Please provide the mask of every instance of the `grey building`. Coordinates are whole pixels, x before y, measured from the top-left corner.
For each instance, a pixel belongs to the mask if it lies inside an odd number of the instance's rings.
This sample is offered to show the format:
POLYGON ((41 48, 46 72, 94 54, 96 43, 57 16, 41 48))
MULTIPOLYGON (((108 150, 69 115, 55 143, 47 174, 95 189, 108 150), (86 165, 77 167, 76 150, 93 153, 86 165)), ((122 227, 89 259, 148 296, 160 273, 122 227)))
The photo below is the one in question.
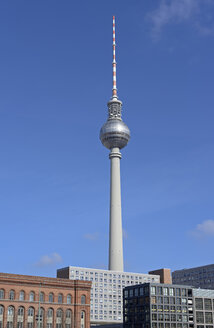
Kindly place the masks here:
POLYGON ((172 272, 172 280, 173 284, 178 284, 195 286, 193 287, 197 288, 210 289, 214 289, 214 264, 203 266, 193 268, 178 270, 172 272))
POLYGON ((125 288, 123 294, 123 303, 124 309, 123 313, 124 321, 124 328, 194 328, 214 328, 214 290, 197 289, 184 285, 162 284, 148 283, 137 286, 130 286, 125 288))

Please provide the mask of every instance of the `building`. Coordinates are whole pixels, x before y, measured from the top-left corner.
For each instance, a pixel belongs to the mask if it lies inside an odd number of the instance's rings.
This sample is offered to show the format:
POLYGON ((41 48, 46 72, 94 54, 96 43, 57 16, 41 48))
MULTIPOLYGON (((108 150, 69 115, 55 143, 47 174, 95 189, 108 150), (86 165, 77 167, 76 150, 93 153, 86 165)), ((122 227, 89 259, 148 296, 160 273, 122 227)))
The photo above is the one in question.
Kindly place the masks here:
POLYGON ((158 275, 160 276, 160 283, 171 284, 172 284, 172 280, 171 271, 170 269, 163 268, 165 269, 161 269, 150 271, 149 270, 149 274, 158 275))
POLYGON ((189 285, 193 286, 197 288, 210 289, 214 289, 214 264, 203 266, 198 267, 180 270, 175 270, 177 271, 172 272, 172 280, 173 284, 178 284, 189 285))
POLYGON ((214 328, 214 323, 213 319, 214 313, 214 291, 197 289, 184 285, 163 284, 147 283, 142 285, 126 287, 123 294, 124 306, 124 328, 194 328, 214 328))
POLYGON ((90 328, 90 296, 91 282, 87 281, 75 281, 64 279, 51 278, 43 277, 0 273, 0 328, 37 328, 73 328, 77 327, 86 328, 90 328))
POLYGON ((214 290, 200 289, 193 289, 194 303, 195 323, 195 327, 200 328, 213 328, 214 326, 214 290))
POLYGON ((92 324, 100 324, 123 323, 123 302, 122 291, 125 286, 140 284, 147 282, 154 282, 158 283, 160 281, 160 277, 157 275, 142 274, 136 273, 131 273, 114 271, 84 268, 77 267, 73 267, 69 266, 69 267, 57 270, 57 277, 62 278, 67 278, 73 280, 90 281, 92 282, 91 295, 91 308, 90 319, 92 324))

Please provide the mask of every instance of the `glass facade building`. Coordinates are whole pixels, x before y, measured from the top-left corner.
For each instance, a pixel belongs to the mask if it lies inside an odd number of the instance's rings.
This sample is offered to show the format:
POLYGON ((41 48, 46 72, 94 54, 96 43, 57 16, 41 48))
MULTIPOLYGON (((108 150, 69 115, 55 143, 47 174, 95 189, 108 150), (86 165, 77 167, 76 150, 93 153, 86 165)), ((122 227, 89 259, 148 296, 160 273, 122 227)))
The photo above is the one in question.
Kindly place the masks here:
POLYGON ((204 328, 214 328, 213 316, 214 312, 214 290, 206 290, 196 289, 183 285, 161 284, 147 283, 142 285, 126 287, 123 293, 123 306, 124 328, 204 328))

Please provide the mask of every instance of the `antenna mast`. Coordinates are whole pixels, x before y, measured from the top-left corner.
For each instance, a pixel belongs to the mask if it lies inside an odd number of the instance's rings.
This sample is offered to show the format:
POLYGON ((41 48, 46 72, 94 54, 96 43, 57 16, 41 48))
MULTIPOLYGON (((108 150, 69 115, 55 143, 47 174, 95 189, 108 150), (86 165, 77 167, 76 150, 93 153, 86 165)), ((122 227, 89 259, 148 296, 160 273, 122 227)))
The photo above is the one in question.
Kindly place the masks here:
POLYGON ((113 85, 112 94, 112 98, 117 98, 117 94, 116 79, 116 57, 115 50, 116 46, 115 37, 115 16, 113 16, 113 60, 112 64, 113 68, 113 85))

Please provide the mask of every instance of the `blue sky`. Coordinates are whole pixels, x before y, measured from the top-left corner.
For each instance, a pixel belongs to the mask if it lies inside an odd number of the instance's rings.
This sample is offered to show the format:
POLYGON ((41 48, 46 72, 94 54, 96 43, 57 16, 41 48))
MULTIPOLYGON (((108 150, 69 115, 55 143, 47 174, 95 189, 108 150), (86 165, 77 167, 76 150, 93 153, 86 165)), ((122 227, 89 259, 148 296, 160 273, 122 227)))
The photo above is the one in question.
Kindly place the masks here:
POLYGON ((0 167, 1 272, 55 276, 57 268, 69 265, 106 268, 108 260, 109 176, 108 150, 101 145, 98 132, 108 116, 106 102, 110 99, 112 86, 112 15, 116 15, 117 67, 118 95, 123 102, 123 118, 131 131, 131 143, 122 151, 121 172, 125 270, 135 272, 143 272, 167 266, 173 270, 213 263, 214 233, 214 155, 213 151, 214 137, 213 123, 214 119, 214 0, 102 0, 59 1, 49 0, 12 0, 0 2, 0 150, 1 154, 0 167))

